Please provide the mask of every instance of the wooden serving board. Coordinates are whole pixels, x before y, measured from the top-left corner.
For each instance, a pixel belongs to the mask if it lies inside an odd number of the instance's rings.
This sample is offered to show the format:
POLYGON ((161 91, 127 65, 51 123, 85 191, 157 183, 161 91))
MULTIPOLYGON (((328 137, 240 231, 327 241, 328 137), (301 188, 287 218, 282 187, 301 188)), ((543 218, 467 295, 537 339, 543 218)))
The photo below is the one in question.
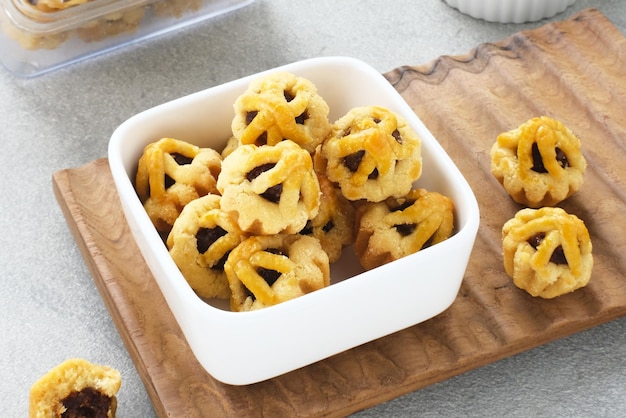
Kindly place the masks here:
POLYGON ((83 166, 54 173, 52 182, 59 202, 96 283, 153 402, 158 416, 193 417, 209 413, 214 416, 343 416, 578 331, 626 315, 626 261, 626 224, 622 215, 626 202, 626 117, 626 39, 599 11, 588 9, 567 20, 517 34, 498 43, 480 45, 465 56, 442 57, 424 66, 405 66, 384 74, 439 140, 467 178, 476 193, 481 211, 481 226, 460 293, 451 308, 428 321, 268 381, 241 387, 225 385, 209 376, 196 361, 132 237, 123 215, 106 158, 83 166), (488 150, 498 134, 540 114, 559 118, 581 138, 589 166, 582 189, 560 206, 584 219, 591 233, 595 263, 591 282, 586 288, 552 300, 537 299, 516 288, 503 271, 500 236, 501 225, 519 209, 490 174, 488 150))

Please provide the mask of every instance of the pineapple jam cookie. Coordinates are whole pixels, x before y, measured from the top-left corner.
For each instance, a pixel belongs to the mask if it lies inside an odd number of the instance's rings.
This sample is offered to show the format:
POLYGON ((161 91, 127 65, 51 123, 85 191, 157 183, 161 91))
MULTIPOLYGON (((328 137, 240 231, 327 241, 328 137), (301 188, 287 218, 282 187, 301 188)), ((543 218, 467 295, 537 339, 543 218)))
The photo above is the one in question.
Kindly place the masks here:
POLYGON ((106 38, 126 33, 132 33, 137 31, 146 14, 146 5, 138 5, 140 6, 131 8, 119 13, 115 13, 104 16, 96 21, 93 21, 83 26, 76 28, 77 35, 85 42, 93 42, 100 41, 106 38))
MULTIPOLYGON (((0 14, 0 25, 8 35, 19 43, 26 50, 55 49, 65 42, 76 36, 86 42, 98 41, 108 37, 136 31, 146 13, 146 5, 141 5, 116 13, 112 13, 99 17, 95 17, 78 26, 72 25, 65 25, 58 30, 33 32, 11 20, 3 19, 3 14, 0 14)), ((41 13, 31 16, 37 23, 42 24, 48 23, 49 17, 56 13, 69 13, 65 9, 82 5, 92 0, 27 0, 28 4, 41 13)), ((81 8, 89 8, 88 4, 81 8)))
POLYGON ((318 181, 320 185, 321 195, 319 210, 318 214, 312 219, 308 221, 306 225, 299 233, 317 238, 325 252, 328 254, 330 263, 337 262, 342 253, 343 248, 353 243, 354 239, 354 230, 355 210, 353 206, 329 180, 325 176, 318 174, 318 181))
POLYGON ((491 162, 491 172, 511 196, 515 202, 533 208, 555 205, 572 195, 581 187, 586 169, 586 161, 581 151, 581 141, 559 121, 545 116, 541 116, 529 120, 516 129, 500 134, 490 150, 491 162))
POLYGON ((221 156, 217 151, 207 148, 201 148, 183 141, 171 138, 163 138, 146 146, 139 161, 135 185, 138 195, 155 227, 159 232, 168 233, 185 205, 197 198, 212 193, 217 193, 216 185, 218 176, 221 170, 221 156))
POLYGON ((221 152, 222 159, 226 158, 229 155, 240 145, 238 140, 235 136, 231 136, 227 141, 224 147, 221 152))
POLYGON ((30 390, 29 413, 29 418, 87 417, 98 417, 115 418, 117 403, 116 395, 121 385, 121 377, 119 371, 107 366, 97 365, 80 358, 76 358, 67 360, 53 368, 33 384, 30 390))
POLYGON ((221 173, 217 182, 217 188, 222 195, 221 208, 232 216, 244 232, 259 235, 271 235, 281 233, 296 233, 306 226, 307 221, 317 215, 320 203, 320 188, 310 154, 292 141, 286 140, 272 146, 241 145, 223 160, 221 173))
POLYGON ((262 76, 252 81, 246 91, 239 96, 234 105, 235 115, 231 125, 234 136, 238 138, 240 144, 274 145, 285 139, 291 140, 311 153, 329 134, 331 127, 328 117, 329 107, 322 97, 318 94, 316 86, 308 79, 286 72, 275 72, 266 76, 262 76))
POLYGON ((404 119, 390 110, 379 106, 354 108, 333 124, 330 136, 321 146, 322 157, 327 160, 326 167, 326 175, 332 181, 338 184, 344 196, 351 201, 362 199, 378 203, 389 197, 399 197, 408 193, 411 189, 413 182, 419 178, 422 170, 421 147, 421 140, 404 119))
POLYGON ((399 198, 389 198, 382 202, 372 202, 366 203, 357 209, 355 251, 362 266, 368 270, 396 260, 443 241, 452 235, 454 227, 454 206, 452 201, 446 196, 423 189, 413 189, 406 196, 399 198))
POLYGON ((27 0, 27 3, 35 8, 40 10, 44 12, 53 12, 86 3, 91 0, 27 0))
POLYGON ((233 250, 226 261, 225 269, 231 290, 230 306, 233 311, 249 311, 268 307, 312 292, 328 286, 330 282, 330 270, 328 257, 316 238, 295 234, 280 234, 249 237, 233 250))
POLYGON ((545 207, 538 209, 526 208, 518 211, 515 217, 505 223, 502 230, 504 266, 507 274, 513 279, 515 285, 533 296, 549 299, 571 292, 587 285, 590 279, 593 265, 592 246, 588 230, 582 220, 560 208, 552 207, 545 207))
POLYGON ((200 297, 208 299, 213 298, 229 299, 230 291, 224 270, 224 264, 231 251, 244 239, 244 235, 235 222, 220 208, 220 195, 210 194, 194 200, 185 206, 180 215, 176 220, 166 242, 170 255, 191 287, 200 297))

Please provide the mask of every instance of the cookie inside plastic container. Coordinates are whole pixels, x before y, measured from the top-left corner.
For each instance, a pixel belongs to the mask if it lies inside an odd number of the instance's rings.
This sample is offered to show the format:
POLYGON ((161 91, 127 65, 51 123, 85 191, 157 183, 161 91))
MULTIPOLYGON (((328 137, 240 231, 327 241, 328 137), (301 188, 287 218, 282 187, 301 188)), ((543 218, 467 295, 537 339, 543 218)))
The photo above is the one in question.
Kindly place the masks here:
POLYGON ((249 4, 254 0, 44 0, 0 0, 0 63, 13 74, 24 77, 32 77, 108 51, 175 30, 249 4))

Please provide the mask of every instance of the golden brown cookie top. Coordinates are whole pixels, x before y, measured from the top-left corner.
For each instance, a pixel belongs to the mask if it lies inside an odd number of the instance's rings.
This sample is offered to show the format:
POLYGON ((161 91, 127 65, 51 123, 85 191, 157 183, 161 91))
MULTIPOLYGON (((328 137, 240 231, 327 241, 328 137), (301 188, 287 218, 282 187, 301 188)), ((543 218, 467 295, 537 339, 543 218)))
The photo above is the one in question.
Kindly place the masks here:
POLYGON ((220 195, 209 194, 194 200, 185 206, 168 236, 167 243, 170 255, 193 290, 201 297, 227 299, 230 294, 223 266, 230 252, 234 248, 244 239, 244 235, 234 220, 220 208, 220 195))
POLYGON ((491 170, 495 177, 500 181, 516 202, 532 207, 553 206, 573 194, 581 186, 586 168, 586 161, 581 151, 581 141, 561 122, 546 116, 541 116, 529 120, 513 130, 500 134, 491 149, 491 170))
POLYGON ((528 291, 531 295, 547 298, 555 297, 586 285, 589 280, 593 264, 592 247, 589 233, 583 221, 576 216, 556 207, 545 207, 538 209, 525 208, 516 213, 515 217, 506 222, 502 229, 504 265, 508 275, 513 278, 517 286, 528 291))
POLYGON ((216 183, 220 172, 222 159, 217 151, 207 148, 201 148, 181 140, 170 138, 163 138, 146 146, 138 164, 135 187, 139 197, 158 231, 168 232, 176 219, 186 204, 199 197, 212 193, 217 193, 216 183))
POLYGON ((235 116, 232 122, 232 129, 234 136, 238 138, 240 144, 275 145, 285 139, 291 140, 303 148, 312 153, 315 149, 327 136, 330 130, 330 123, 328 119, 329 109, 328 105, 318 93, 315 85, 307 79, 287 72, 275 72, 253 80, 246 91, 234 103, 235 116))
POLYGON ((241 145, 224 159, 221 172, 216 186, 222 195, 221 208, 236 218, 241 229, 249 233, 258 234, 294 233, 303 228, 307 221, 318 213, 320 201, 320 188, 310 154, 292 141, 286 140, 272 146, 241 145))
POLYGON ((351 200, 365 199, 369 201, 381 201, 391 196, 400 196, 406 194, 411 189, 412 183, 421 176, 421 141, 417 134, 401 116, 386 108, 378 106, 355 107, 333 124, 331 135, 322 145, 321 153, 326 162, 326 175, 332 181, 338 183, 345 197, 351 200))
POLYGON ((255 236, 248 238, 233 250, 224 266, 231 289, 231 310, 236 311, 247 311, 271 306, 320 289, 330 284, 330 270, 328 256, 322 249, 317 239, 308 236, 284 234, 263 236, 255 236))
POLYGON ((439 193, 422 189, 414 189, 401 198, 389 198, 382 202, 369 202, 357 208, 356 221, 357 235, 355 245, 355 250, 363 267, 367 269, 371 269, 414 253, 422 249, 446 240, 454 232, 454 205, 450 198, 439 193))

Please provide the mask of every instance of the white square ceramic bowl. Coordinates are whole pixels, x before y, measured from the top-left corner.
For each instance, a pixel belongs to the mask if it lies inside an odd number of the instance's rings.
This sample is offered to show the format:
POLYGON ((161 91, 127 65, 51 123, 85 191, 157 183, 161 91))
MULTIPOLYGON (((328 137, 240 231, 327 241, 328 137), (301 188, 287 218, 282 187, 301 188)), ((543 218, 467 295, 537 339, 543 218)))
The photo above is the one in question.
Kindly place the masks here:
POLYGON ((470 186, 440 145, 397 92, 380 73, 364 63, 351 58, 329 57, 306 60, 268 71, 285 70, 312 80, 331 108, 331 122, 337 119, 354 106, 383 105, 404 116, 422 139, 423 175, 415 185, 446 194, 454 201, 456 209, 456 232, 448 240, 392 263, 364 273, 348 247, 343 258, 331 267, 331 286, 284 303, 253 312, 232 312, 224 305, 207 303, 195 295, 177 268, 143 208, 133 188, 133 181, 138 160, 144 147, 151 142, 167 136, 221 150, 231 133, 230 124, 234 114, 233 103, 257 74, 189 95, 142 112, 126 121, 113 133, 109 146, 109 163, 130 228, 167 302, 197 359, 213 377, 228 384, 243 385, 265 380, 310 364, 335 354, 424 321, 442 312, 452 304, 460 287, 477 232, 479 221, 478 205, 470 186))

